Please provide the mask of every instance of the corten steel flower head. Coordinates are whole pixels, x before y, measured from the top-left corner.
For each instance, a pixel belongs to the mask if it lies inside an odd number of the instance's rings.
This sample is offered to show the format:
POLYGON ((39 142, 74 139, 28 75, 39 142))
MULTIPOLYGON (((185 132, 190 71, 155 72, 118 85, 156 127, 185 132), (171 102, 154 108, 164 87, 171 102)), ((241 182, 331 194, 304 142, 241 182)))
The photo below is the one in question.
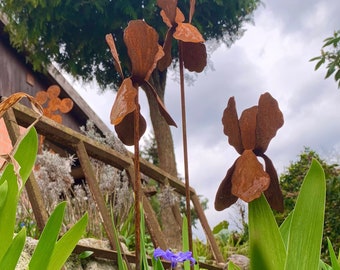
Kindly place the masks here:
POLYGON ((191 22, 194 12, 195 1, 190 0, 190 7, 189 22, 185 24, 185 16, 177 6, 177 0, 158 0, 157 4, 162 10, 160 14, 165 24, 169 27, 164 41, 163 48, 165 54, 158 63, 158 69, 162 71, 166 69, 172 62, 171 50, 172 44, 172 37, 181 42, 181 47, 183 59, 184 67, 188 69, 189 71, 202 72, 207 63, 207 55, 203 37, 197 28, 191 24, 191 22))
POLYGON ((241 155, 234 163, 219 186, 215 199, 215 209, 219 211, 229 207, 240 198, 246 202, 250 202, 259 197, 263 192, 270 206, 277 211, 283 212, 283 197, 279 185, 279 180, 275 169, 271 160, 265 154, 271 139, 275 136, 277 131, 284 124, 283 115, 278 106, 277 102, 268 92, 260 96, 258 107, 254 106, 243 111, 239 120, 238 117, 234 97, 229 98, 227 107, 224 111, 222 121, 224 128, 224 132, 228 137, 228 141, 236 150, 241 155), (265 165, 265 170, 257 158, 257 156, 263 158, 265 165))
MULTIPOLYGON (((138 93, 137 93, 139 86, 146 85, 157 101, 159 110, 162 115, 168 124, 176 126, 176 124, 167 111, 163 103, 157 94, 155 90, 148 81, 159 60, 164 54, 162 47, 158 43, 158 35, 156 31, 144 21, 140 20, 132 20, 128 25, 124 32, 124 41, 127 47, 128 53, 131 63, 131 77, 124 78, 118 55, 112 34, 106 35, 106 40, 111 50, 112 55, 114 59, 114 64, 123 81, 119 89, 114 103, 110 115, 111 122, 114 126, 118 136, 125 145, 134 145, 134 113, 138 108, 136 101, 138 93)), ((139 134, 142 136, 146 129, 146 121, 141 114, 139 120, 139 134)))

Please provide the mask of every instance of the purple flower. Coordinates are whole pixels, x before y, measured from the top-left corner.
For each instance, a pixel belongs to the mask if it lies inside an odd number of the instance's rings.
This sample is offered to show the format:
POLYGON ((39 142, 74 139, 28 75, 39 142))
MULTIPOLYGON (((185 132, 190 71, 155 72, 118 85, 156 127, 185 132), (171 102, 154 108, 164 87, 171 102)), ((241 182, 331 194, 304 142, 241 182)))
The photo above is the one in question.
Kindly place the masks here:
POLYGON ((196 262, 194 258, 192 256, 192 251, 174 253, 170 250, 168 249, 165 251, 159 248, 156 248, 154 252, 154 258, 157 259, 160 257, 161 257, 165 260, 167 260, 171 262, 171 268, 175 268, 176 267, 178 262, 183 262, 187 260, 191 261, 191 264, 195 264, 196 262))

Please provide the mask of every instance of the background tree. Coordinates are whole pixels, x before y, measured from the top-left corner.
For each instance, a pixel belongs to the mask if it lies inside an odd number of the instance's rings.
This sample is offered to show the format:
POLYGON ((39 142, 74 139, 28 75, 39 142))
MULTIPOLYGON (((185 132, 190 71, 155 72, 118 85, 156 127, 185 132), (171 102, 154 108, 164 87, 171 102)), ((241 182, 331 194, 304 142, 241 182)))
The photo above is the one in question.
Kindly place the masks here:
MULTIPOLYGON (((153 134, 149 134, 147 138, 144 141, 145 143, 141 150, 141 156, 145 159, 157 166, 159 165, 159 160, 157 151, 157 147, 155 138, 153 134)), ((194 208, 191 208, 191 222, 193 227, 197 228, 198 216, 194 208)), ((208 209, 208 202, 209 200, 201 195, 198 195, 202 209, 204 210, 208 209)), ((185 197, 181 197, 179 200, 179 204, 181 213, 184 214, 186 213, 186 208, 185 197)), ((158 200, 153 199, 152 202, 153 207, 158 214, 160 213, 160 209, 159 200, 158 200)), ((151 180, 151 185, 157 185, 156 181, 151 180)))
POLYGON ((321 50, 321 55, 317 57, 311 59, 310 61, 318 61, 315 67, 315 70, 319 69, 320 67, 321 66, 325 64, 327 70, 325 78, 327 78, 334 74, 334 78, 337 83, 338 81, 338 88, 340 88, 340 30, 334 32, 333 36, 329 37, 324 40, 324 44, 321 50))
POLYGON ((324 160, 314 151, 308 148, 304 148, 296 162, 290 164, 285 173, 282 174, 280 178, 280 184, 283 192, 285 209, 283 213, 276 213, 276 219, 280 225, 286 217, 293 209, 303 180, 311 164, 313 158, 318 160, 322 166, 325 172, 326 182, 326 199, 325 216, 324 231, 322 247, 322 255, 325 260, 329 260, 327 244, 326 238, 329 237, 333 244, 334 250, 339 250, 340 244, 340 215, 339 217, 340 209, 340 172, 337 164, 329 164, 324 160))

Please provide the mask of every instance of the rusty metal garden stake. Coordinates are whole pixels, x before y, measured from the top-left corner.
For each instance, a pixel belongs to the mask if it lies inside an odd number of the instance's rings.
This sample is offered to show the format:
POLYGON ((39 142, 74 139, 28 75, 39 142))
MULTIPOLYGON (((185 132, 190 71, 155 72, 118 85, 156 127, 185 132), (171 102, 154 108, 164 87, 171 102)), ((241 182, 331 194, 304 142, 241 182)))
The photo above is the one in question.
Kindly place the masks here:
POLYGON ((183 60, 182 41, 178 41, 179 53, 179 58, 180 76, 180 80, 181 102, 182 124, 183 153, 184 157, 185 184, 186 192, 186 213, 188 225, 189 250, 191 251, 193 250, 192 235, 191 221, 190 194, 189 172, 188 165, 188 150, 187 141, 186 118, 186 111, 185 100, 184 77, 184 67, 183 60))
POLYGON ((134 162, 135 182, 134 187, 135 203, 134 207, 135 213, 135 246, 136 266, 136 270, 140 270, 140 257, 141 259, 140 252, 140 217, 141 219, 140 209, 141 195, 140 197, 141 189, 140 169, 139 156, 139 141, 140 137, 139 130, 139 122, 140 110, 138 92, 138 85, 134 87, 137 89, 137 94, 135 100, 136 105, 136 109, 134 112, 134 162))

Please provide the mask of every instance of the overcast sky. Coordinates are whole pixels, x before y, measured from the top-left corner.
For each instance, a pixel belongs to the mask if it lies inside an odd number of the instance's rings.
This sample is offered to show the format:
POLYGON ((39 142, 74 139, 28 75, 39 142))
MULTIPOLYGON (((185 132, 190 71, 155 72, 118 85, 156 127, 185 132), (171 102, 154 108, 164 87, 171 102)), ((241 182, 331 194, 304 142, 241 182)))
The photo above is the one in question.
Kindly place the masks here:
MULTIPOLYGON (((225 219, 229 221, 233 219, 227 210, 217 212, 213 206, 216 192, 227 170, 238 156, 235 150, 228 143, 228 139, 223 133, 221 118, 229 97, 234 96, 239 114, 245 109, 258 103, 259 95, 268 91, 278 102, 286 122, 271 142, 266 153, 272 160, 279 173, 284 172, 291 162, 296 160, 304 146, 310 147, 326 159, 340 162, 340 93, 333 77, 324 81, 325 69, 314 71, 315 63, 308 60, 319 55, 324 39, 332 35, 334 31, 340 29, 340 0, 323 1, 311 0, 287 0, 285 1, 265 1, 254 14, 254 25, 248 24, 244 36, 229 48, 222 45, 209 56, 213 67, 198 75, 193 85, 186 86, 187 122, 189 150, 189 172, 191 186, 200 194, 209 199, 209 209, 205 212, 211 227, 225 219)), ((95 94, 92 90, 78 91, 105 122, 109 125, 109 115, 114 99, 114 94, 109 92, 102 95, 95 94)), ((181 127, 179 85, 170 76, 167 85, 165 105, 176 122, 181 127)), ((182 132, 180 128, 172 128, 174 138, 178 170, 183 176, 182 132)), ((142 107, 145 116, 149 113, 145 102, 142 107)))

